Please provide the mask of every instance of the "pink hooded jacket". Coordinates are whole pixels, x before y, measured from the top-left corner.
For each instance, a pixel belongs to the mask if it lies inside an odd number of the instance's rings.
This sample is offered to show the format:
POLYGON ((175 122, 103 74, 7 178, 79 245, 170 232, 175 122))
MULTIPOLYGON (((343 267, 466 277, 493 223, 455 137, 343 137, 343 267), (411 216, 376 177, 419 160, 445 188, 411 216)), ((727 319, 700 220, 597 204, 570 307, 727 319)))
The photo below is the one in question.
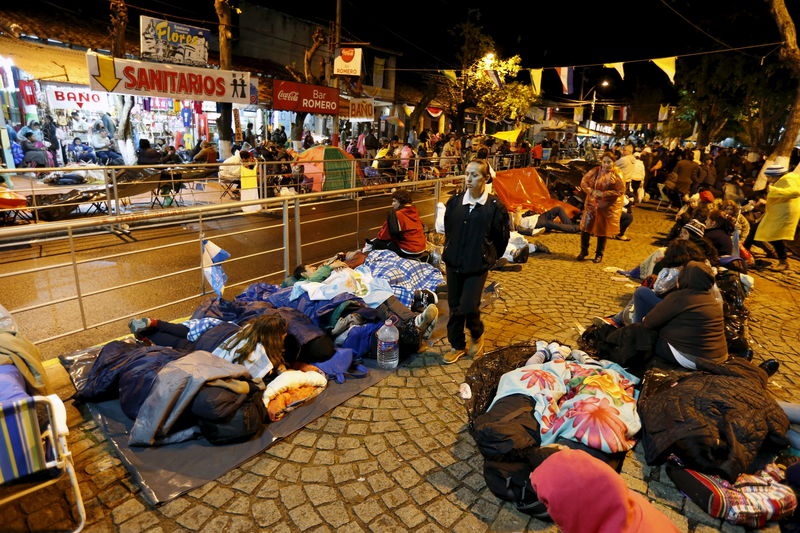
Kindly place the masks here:
POLYGON ((668 533, 679 531, 673 523, 642 496, 628 489, 620 476, 608 465, 584 452, 576 450, 562 450, 545 459, 531 474, 531 482, 541 502, 547 506, 550 515, 564 533, 647 533, 651 532, 668 533))

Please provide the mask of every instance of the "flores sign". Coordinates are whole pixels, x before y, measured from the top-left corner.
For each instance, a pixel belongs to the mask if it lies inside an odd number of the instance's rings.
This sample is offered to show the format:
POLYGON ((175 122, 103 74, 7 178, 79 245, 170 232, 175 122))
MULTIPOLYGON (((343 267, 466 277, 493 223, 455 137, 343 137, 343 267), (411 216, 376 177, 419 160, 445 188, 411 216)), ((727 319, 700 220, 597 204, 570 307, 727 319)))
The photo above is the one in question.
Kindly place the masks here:
POLYGON ((286 81, 275 80, 273 84, 273 109, 327 114, 338 114, 339 92, 337 88, 304 84, 286 81))
POLYGON ((52 85, 48 84, 46 87, 46 93, 48 105, 52 109, 58 109, 75 110, 80 109, 92 111, 107 111, 110 106, 108 99, 108 94, 89 90, 82 86, 60 85, 52 85))
POLYGON ((179 24, 165 20, 140 15, 140 34, 141 56, 147 59, 197 65, 205 65, 207 61, 210 33, 208 29, 179 24))
POLYGON ((334 60, 334 75, 360 76, 361 72, 362 54, 362 48, 340 48, 336 50, 336 54, 334 60))
POLYGON ((250 74, 245 72, 195 68, 115 58, 87 52, 87 64, 89 72, 90 85, 93 90, 143 96, 250 104, 250 74))

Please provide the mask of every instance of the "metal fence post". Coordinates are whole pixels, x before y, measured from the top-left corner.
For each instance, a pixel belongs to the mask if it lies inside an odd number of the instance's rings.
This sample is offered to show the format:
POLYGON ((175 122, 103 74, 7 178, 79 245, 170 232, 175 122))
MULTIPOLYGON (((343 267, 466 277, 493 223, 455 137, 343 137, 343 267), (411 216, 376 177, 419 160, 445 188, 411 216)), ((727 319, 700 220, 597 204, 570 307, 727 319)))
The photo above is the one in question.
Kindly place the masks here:
POLYGON ((356 196, 356 229, 355 234, 356 244, 356 248, 359 249, 361 248, 360 243, 360 205, 361 197, 356 196))
POLYGON ((87 324, 84 306, 82 298, 82 293, 80 285, 78 270, 76 261, 74 240, 72 228, 68 227, 68 235, 70 255, 72 265, 78 303, 81 316, 82 326, 85 331, 87 328, 87 324))
POLYGON ((413 180, 415 183, 413 190, 416 191, 418 190, 417 185, 418 180, 419 182, 419 171, 420 167, 419 162, 419 158, 415 156, 414 161, 414 176, 413 180))
MULTIPOLYGON (((198 213, 198 225, 199 231, 198 235, 199 239, 200 260, 199 262, 200 266, 203 267, 204 245, 203 247, 204 233, 203 228, 202 213, 198 213)), ((201 288, 201 294, 204 295, 206 294, 206 281, 204 269, 200 268, 201 288)))
POLYGON ((112 215, 111 202, 111 192, 109 176, 109 170, 106 166, 103 171, 104 175, 104 179, 106 192, 106 199, 105 201, 108 215, 112 215))
POLYGON ((301 230, 300 207, 300 203, 299 199, 295 198, 294 203, 295 232, 296 260, 296 265, 302 264, 302 245, 301 230))
POLYGON ((112 179, 114 195, 115 209, 115 214, 120 214, 120 204, 119 206, 120 201, 118 193, 117 182, 117 174, 116 170, 112 169, 111 168, 110 172, 112 179))
POLYGON ((441 187, 441 181, 437 181, 435 184, 435 206, 439 206, 438 205, 440 201, 441 187))
MULTIPOLYGON (((356 188, 356 180, 357 176, 356 167, 357 163, 355 159, 352 159, 350 167, 351 172, 350 183, 350 188, 356 188)), ((357 193, 351 193, 350 195, 351 199, 357 198, 357 193)))
POLYGON ((289 240, 288 211, 288 200, 283 200, 282 204, 283 210, 283 236, 284 258, 284 263, 285 277, 288 277, 290 273, 289 240))

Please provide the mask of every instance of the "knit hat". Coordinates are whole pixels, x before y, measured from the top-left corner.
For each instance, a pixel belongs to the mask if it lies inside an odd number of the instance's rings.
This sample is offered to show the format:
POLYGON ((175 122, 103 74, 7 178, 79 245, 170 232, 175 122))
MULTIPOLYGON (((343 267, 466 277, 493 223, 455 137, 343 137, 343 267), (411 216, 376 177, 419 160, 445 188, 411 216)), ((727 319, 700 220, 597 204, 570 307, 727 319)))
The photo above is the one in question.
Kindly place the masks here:
POLYGON ((699 199, 704 202, 709 202, 709 203, 714 201, 714 195, 710 191, 706 190, 699 193, 699 199))
POLYGON ((683 228, 691 232, 700 237, 703 237, 706 228, 705 224, 695 219, 691 219, 683 228))
POLYGON ((764 175, 772 177, 778 177, 782 176, 788 172, 788 170, 785 166, 777 164, 769 165, 764 171, 764 175))

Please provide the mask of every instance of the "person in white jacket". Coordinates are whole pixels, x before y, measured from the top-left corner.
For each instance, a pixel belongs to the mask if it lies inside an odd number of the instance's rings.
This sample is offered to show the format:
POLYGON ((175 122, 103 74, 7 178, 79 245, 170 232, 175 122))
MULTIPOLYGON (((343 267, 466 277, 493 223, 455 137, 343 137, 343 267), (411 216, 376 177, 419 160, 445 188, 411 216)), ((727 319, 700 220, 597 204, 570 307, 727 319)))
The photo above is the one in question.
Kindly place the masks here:
POLYGON ((631 178, 630 184, 636 203, 642 203, 644 192, 643 181, 645 178, 646 173, 644 164, 641 160, 641 154, 637 151, 634 155, 634 160, 632 169, 630 174, 631 178))

